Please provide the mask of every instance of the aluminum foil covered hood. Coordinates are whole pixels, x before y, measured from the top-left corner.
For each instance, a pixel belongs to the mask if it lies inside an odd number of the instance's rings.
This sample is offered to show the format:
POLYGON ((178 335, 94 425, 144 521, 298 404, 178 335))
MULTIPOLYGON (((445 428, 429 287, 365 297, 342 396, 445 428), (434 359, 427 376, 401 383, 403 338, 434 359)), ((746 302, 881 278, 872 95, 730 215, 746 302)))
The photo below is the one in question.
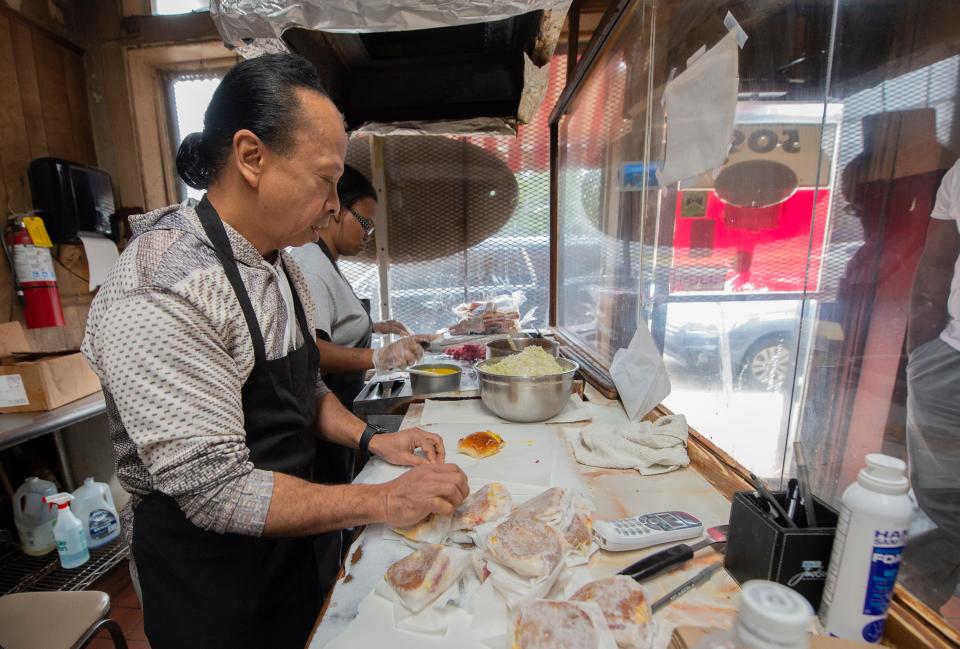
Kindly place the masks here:
POLYGON ((564 14, 571 0, 417 0, 305 0, 299 1, 267 0, 210 0, 210 13, 226 44, 236 47, 253 38, 280 38, 288 28, 297 27, 333 32, 369 32, 428 29, 502 20, 534 11, 563 9, 564 14))
POLYGON ((334 0, 211 0, 210 13, 225 43, 247 58, 271 51, 286 49, 301 54, 315 63, 352 129, 382 133, 429 133, 510 132, 533 115, 542 100, 547 70, 571 0, 334 0))

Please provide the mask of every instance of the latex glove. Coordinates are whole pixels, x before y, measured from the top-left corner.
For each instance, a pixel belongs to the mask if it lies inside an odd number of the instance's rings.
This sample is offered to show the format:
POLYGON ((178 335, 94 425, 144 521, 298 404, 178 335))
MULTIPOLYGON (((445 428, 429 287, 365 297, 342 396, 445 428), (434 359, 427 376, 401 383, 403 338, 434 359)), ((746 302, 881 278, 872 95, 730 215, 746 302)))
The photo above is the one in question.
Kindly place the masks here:
POLYGON ((413 334, 407 327, 397 320, 388 320, 374 323, 373 328, 373 332, 379 334, 396 334, 402 336, 409 336, 413 334))
POLYGON ((420 343, 420 338, 430 338, 418 336, 408 336, 373 351, 373 365, 377 372, 382 372, 397 369, 403 369, 413 364, 423 356, 424 350, 420 343))

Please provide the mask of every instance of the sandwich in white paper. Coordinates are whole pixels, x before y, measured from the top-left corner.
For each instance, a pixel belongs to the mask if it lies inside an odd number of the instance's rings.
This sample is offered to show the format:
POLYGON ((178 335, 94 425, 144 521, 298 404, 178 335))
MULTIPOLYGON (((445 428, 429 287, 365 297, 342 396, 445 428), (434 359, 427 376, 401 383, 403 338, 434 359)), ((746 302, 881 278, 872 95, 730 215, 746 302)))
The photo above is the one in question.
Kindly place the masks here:
POLYGON ((405 540, 415 545, 423 543, 432 544, 442 543, 449 532, 452 519, 452 515, 431 514, 415 525, 404 528, 389 528, 394 532, 399 535, 405 540))
POLYGON ((453 514, 453 519, 450 527, 451 539, 457 542, 470 542, 471 538, 464 533, 473 531, 481 525, 501 520, 509 514, 511 506, 511 495, 501 483, 490 483, 476 491, 465 499, 453 514))
POLYGON ((541 578, 549 575, 564 558, 564 541, 556 530, 531 518, 511 518, 497 526, 486 539, 486 550, 488 555, 501 565, 511 569, 521 576, 531 578, 541 578))
POLYGON ((473 554, 474 566, 478 577, 482 583, 473 600, 471 629, 474 635, 491 646, 503 646, 510 621, 511 611, 527 603, 547 596, 566 570, 567 548, 561 534, 555 529, 527 515, 501 522, 483 525, 475 532, 478 547, 473 554))
POLYGON ((596 604, 564 601, 536 600, 519 608, 515 614, 508 637, 510 649, 614 649, 616 645, 605 623, 601 612, 596 604))
POLYGON ((395 621, 398 627, 423 633, 444 633, 453 612, 447 604, 460 596, 459 581, 469 563, 469 553, 461 549, 434 544, 427 544, 390 566, 376 590, 382 596, 394 603, 395 621))
POLYGON ((553 487, 546 490, 514 508, 511 517, 516 519, 529 517, 537 521, 551 526, 559 530, 566 529, 572 516, 573 493, 565 488, 553 487))
POLYGON ((593 537, 593 521, 589 512, 581 511, 575 511, 572 520, 563 533, 564 540, 569 550, 566 563, 570 566, 582 565, 588 562, 589 558, 599 547, 593 537))
POLYGON ((616 575, 611 577, 591 582, 582 586, 571 596, 570 600, 580 602, 593 602, 600 607, 608 627, 620 649, 649 649, 654 639, 654 625, 649 601, 645 589, 628 576, 616 575))

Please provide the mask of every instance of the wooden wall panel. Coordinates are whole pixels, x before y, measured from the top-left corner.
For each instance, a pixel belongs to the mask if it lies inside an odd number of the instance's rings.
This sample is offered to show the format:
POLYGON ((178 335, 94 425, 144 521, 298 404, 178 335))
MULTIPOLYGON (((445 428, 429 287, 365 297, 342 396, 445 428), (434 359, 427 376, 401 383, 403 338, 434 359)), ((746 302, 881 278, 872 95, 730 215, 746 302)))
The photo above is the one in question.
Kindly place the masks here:
POLYGON ((18 54, 17 69, 21 99, 26 125, 31 158, 44 157, 49 153, 43 119, 36 66, 32 55, 26 55, 33 52, 33 36, 30 28, 22 22, 16 21, 11 21, 11 26, 14 52, 18 54))
POLYGON ((36 65, 44 126, 50 156, 76 161, 69 103, 66 87, 63 59, 63 52, 46 38, 35 34, 33 41, 33 52, 36 65))
POLYGON ((16 71, 16 54, 13 49, 10 20, 0 14, 0 90, 0 160, 0 174, 6 190, 7 204, 3 208, 5 214, 9 208, 15 211, 22 211, 30 207, 29 189, 26 180, 26 168, 29 161, 29 147, 26 137, 26 127, 20 95, 18 79, 16 71))
POLYGON ((96 157, 88 99, 85 81, 84 61, 80 56, 64 56, 63 59, 69 108, 76 161, 88 165, 96 165, 96 157))
POLYGON ((10 10, 2 9, 0 15, 0 136, 0 214, 26 211, 33 208, 26 169, 32 159, 50 155, 88 164, 96 164, 82 53, 78 47, 32 23, 10 10))

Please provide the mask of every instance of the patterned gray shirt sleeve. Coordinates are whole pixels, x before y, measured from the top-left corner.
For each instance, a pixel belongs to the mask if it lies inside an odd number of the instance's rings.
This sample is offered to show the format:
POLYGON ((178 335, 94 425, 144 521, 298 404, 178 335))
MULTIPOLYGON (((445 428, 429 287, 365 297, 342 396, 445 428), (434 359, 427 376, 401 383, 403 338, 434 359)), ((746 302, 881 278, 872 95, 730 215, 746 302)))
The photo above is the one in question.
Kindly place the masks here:
POLYGON ((197 526, 211 531, 261 535, 272 497, 273 473, 253 467, 246 444, 240 391, 245 380, 211 320, 182 296, 157 288, 141 288, 114 302, 102 317, 95 342, 98 371, 105 388, 111 395, 128 434, 153 481, 153 488, 175 498, 187 517, 197 526))

